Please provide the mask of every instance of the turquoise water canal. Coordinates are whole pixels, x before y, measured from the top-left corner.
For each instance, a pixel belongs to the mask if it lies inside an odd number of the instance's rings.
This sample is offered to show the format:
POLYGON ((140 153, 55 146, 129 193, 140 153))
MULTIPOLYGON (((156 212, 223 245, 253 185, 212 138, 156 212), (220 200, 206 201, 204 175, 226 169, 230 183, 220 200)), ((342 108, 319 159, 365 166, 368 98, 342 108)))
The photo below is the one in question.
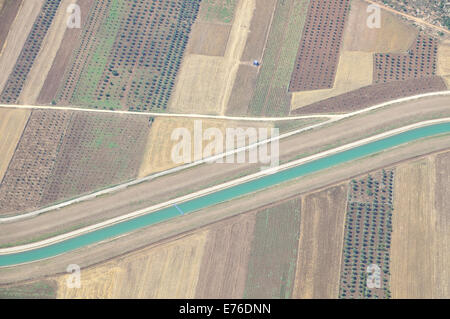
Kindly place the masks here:
POLYGON ((238 185, 181 203, 176 206, 166 208, 82 235, 57 243, 28 251, 0 256, 0 266, 9 266, 34 261, 51 257, 124 234, 135 230, 180 216, 180 212, 187 214, 272 186, 353 160, 361 158, 402 144, 420 139, 450 132, 450 123, 443 123, 415 129, 360 146, 355 148, 322 158, 291 168, 238 185))

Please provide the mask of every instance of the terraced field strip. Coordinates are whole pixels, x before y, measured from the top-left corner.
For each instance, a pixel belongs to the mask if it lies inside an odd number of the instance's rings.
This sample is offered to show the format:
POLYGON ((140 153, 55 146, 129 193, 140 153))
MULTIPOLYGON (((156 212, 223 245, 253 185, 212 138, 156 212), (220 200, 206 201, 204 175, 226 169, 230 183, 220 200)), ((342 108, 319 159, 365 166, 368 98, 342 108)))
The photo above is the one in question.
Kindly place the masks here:
POLYGON ((300 217, 301 199, 294 199, 270 208, 265 209, 257 213, 254 234, 254 238, 252 243, 244 294, 244 298, 291 298, 294 285, 298 245, 300 233, 300 217))
POLYGON ((309 0, 287 0, 285 1, 278 1, 269 33, 268 39, 262 62, 261 69, 258 76, 254 93, 250 103, 248 113, 249 115, 270 116, 281 116, 289 114, 290 108, 290 96, 288 92, 290 76, 294 68, 295 59, 300 41, 306 17, 309 0))

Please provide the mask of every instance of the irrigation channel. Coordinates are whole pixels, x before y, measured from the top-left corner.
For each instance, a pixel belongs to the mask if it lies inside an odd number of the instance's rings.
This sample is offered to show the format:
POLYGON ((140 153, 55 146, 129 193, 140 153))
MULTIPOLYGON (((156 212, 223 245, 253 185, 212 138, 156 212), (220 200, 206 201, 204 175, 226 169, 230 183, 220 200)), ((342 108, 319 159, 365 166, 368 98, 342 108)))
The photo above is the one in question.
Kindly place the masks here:
POLYGON ((450 123, 446 122, 422 127, 410 130, 327 156, 268 175, 202 196, 134 218, 62 241, 45 246, 15 253, 0 255, 0 267, 11 266, 40 260, 52 257, 92 244, 119 236, 147 226, 151 225, 184 215, 254 192, 297 178, 350 161, 374 154, 387 149, 420 139, 450 132, 450 123))

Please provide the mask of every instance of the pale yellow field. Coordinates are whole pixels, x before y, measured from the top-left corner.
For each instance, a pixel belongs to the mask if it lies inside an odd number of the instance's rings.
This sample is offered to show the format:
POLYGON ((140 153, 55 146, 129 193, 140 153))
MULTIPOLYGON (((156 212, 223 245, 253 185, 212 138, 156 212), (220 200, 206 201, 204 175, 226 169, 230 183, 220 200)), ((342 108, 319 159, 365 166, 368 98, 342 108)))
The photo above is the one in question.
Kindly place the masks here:
POLYGON ((146 248, 142 250, 81 271, 81 289, 68 288, 66 283, 68 274, 57 278, 58 284, 57 298, 87 298, 91 299, 102 298, 194 298, 207 235, 208 231, 203 231, 166 243, 146 248))
POLYGON ((403 22, 400 18, 389 12, 381 10, 381 28, 369 28, 367 24, 367 20, 370 14, 366 11, 369 4, 361 0, 353 0, 351 4, 351 9, 344 39, 343 49, 351 51, 360 51, 378 53, 403 53, 407 51, 415 41, 418 33, 417 29, 403 22))
POLYGON ((255 6, 255 0, 240 0, 236 7, 236 11, 226 49, 223 57, 215 57, 203 55, 188 54, 184 60, 180 72, 175 89, 169 104, 169 110, 176 112, 208 114, 225 114, 225 110, 228 103, 240 63, 240 61, 248 36, 250 24, 255 6))
POLYGON ((68 16, 67 11, 68 6, 77 2, 77 0, 62 0, 59 6, 54 19, 45 37, 38 55, 28 75, 22 91, 19 97, 19 104, 25 104, 34 105, 44 84, 46 78, 62 42, 65 32, 67 29, 67 24, 66 26, 68 16))
POLYGON ((0 158, 0 181, 2 180, 5 173, 19 141, 25 126, 27 122, 31 112, 29 110, 15 109, 0 109, 0 154, 2 154, 0 158))
MULTIPOLYGON (((191 160, 194 160, 193 152, 194 136, 194 119, 178 118, 156 118, 153 124, 148 137, 146 149, 139 172, 139 177, 143 177, 153 173, 165 170, 184 164, 185 163, 177 164, 172 159, 172 150, 179 141, 175 141, 171 140, 172 132, 177 128, 186 128, 190 133, 192 145, 191 160)), ((233 121, 214 120, 210 119, 206 120, 202 119, 201 124, 203 133, 209 128, 216 128, 220 130, 224 138, 224 151, 225 147, 226 128, 230 128, 265 127, 269 128, 274 126, 270 123, 239 122, 233 121)), ((203 141, 203 150, 209 142, 209 141, 203 141)))
MULTIPOLYGON (((396 169, 395 180, 395 193, 391 255, 391 274, 390 283, 393 298, 447 298, 449 279, 442 281, 442 273, 448 268, 448 264, 444 264, 442 259, 450 254, 444 250, 449 247, 448 243, 449 235, 440 232, 435 204, 436 178, 435 156, 430 156, 426 158, 402 164, 396 169), (439 265, 443 265, 444 269, 440 269, 439 265)), ((440 186, 449 188, 447 184, 440 186)))
POLYGON ((298 256, 293 298, 337 298, 339 291, 339 280, 344 231, 347 195, 347 189, 346 185, 341 185, 308 195, 302 198, 301 220, 298 256))
POLYGON ((299 92, 292 93, 291 108, 296 109, 319 101, 345 93, 371 84, 373 80, 373 54, 368 52, 348 51, 343 51, 341 54, 335 80, 334 88, 299 92))
POLYGON ((447 83, 447 86, 450 87, 450 41, 446 41, 442 43, 441 43, 438 49, 437 64, 437 74, 443 76, 447 83))

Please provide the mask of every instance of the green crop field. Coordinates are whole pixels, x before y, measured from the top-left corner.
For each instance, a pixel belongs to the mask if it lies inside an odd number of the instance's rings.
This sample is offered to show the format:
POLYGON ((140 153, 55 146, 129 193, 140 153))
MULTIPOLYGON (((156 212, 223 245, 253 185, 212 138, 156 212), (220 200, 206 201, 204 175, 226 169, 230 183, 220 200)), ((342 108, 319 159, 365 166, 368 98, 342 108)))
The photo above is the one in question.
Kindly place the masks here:
POLYGON ((285 1, 278 1, 262 62, 261 69, 257 79, 257 83, 249 108, 249 114, 257 116, 284 116, 289 114, 291 97, 288 91, 291 75, 294 67, 296 55, 298 50, 307 13, 309 0, 287 0, 285 1))
POLYGON ((254 238, 251 249, 244 298, 289 298, 291 297, 294 284, 300 228, 300 215, 301 199, 298 198, 258 212, 256 219, 254 238))

